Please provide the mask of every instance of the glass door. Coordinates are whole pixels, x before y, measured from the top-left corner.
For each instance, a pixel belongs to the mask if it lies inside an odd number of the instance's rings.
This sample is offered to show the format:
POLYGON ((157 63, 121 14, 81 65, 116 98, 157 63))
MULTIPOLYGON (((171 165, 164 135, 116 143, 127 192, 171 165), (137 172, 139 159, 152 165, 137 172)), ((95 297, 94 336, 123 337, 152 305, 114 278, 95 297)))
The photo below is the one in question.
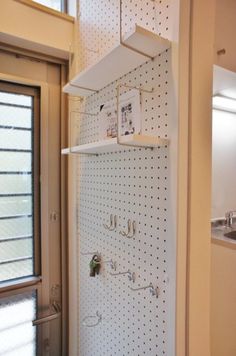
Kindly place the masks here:
MULTIPOLYGON (((36 88, 13 84, 0 81, 0 356, 13 356, 60 355, 60 346, 51 347, 50 334, 60 336, 60 318, 61 314, 60 295, 60 284, 50 285, 49 281, 50 263, 53 264, 53 254, 50 262, 43 256, 47 249, 47 243, 41 239, 41 208, 42 199, 40 183, 40 171, 43 166, 40 153, 40 91, 36 88)), ((51 240, 47 236, 47 241, 51 240)), ((57 344, 61 342, 57 339, 57 344)))

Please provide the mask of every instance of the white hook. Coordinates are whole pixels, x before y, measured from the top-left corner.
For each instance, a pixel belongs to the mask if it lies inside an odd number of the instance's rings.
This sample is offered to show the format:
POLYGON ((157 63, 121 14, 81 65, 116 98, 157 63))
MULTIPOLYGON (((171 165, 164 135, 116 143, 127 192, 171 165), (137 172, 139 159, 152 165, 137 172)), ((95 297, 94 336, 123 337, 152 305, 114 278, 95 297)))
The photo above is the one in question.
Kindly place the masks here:
POLYGON ((135 282, 135 273, 130 271, 129 269, 128 271, 115 273, 108 273, 112 276, 115 276, 128 274, 128 277, 129 281, 135 282))
POLYGON ((82 322, 83 326, 90 327, 94 327, 98 325, 102 320, 102 315, 97 312, 96 311, 96 315, 92 316, 88 316, 83 318, 82 322), (96 323, 91 324, 87 324, 86 321, 87 320, 96 318, 98 319, 96 323))
POLYGON ((102 263, 106 264, 110 264, 111 269, 115 270, 116 272, 116 266, 117 268, 116 263, 116 262, 111 259, 112 260, 109 260, 100 262, 98 262, 102 264, 102 263))
POLYGON ((133 288, 129 286, 129 288, 133 291, 137 291, 142 290, 149 289, 152 296, 156 296, 158 299, 159 293, 160 292, 158 287, 155 288, 151 282, 148 286, 136 288, 133 288))
POLYGON ((120 234, 125 237, 129 238, 133 238, 135 236, 136 230, 136 223, 135 221, 131 222, 130 218, 127 223, 128 227, 128 229, 126 233, 123 229, 123 231, 120 231, 120 234), (131 231, 132 229, 132 233, 131 231))
POLYGON ((117 217, 115 214, 113 218, 113 214, 111 214, 110 217, 110 225, 104 224, 103 225, 104 228, 110 231, 114 231, 116 229, 117 225, 117 217))

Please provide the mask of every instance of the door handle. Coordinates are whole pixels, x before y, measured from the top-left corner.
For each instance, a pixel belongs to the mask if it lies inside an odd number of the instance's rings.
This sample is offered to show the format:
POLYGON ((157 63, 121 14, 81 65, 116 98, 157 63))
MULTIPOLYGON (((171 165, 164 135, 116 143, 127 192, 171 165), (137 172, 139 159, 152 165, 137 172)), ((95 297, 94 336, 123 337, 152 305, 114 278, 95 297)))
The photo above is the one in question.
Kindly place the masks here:
POLYGON ((59 318, 61 315, 61 307, 59 303, 54 301, 51 305, 51 309, 55 310, 54 311, 54 312, 50 314, 45 316, 46 317, 39 318, 32 321, 32 325, 35 326, 43 324, 59 318))

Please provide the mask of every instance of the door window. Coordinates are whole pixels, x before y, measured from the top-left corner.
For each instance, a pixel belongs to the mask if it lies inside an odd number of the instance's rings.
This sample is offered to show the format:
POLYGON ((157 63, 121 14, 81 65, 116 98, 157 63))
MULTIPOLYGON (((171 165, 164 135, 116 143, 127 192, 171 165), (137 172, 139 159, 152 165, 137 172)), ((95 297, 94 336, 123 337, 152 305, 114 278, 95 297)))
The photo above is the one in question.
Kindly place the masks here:
POLYGON ((39 168, 38 149, 36 145, 38 142, 38 115, 36 115, 36 102, 35 95, 25 95, 4 91, 4 85, 2 90, 0 90, 0 282, 28 276, 32 276, 38 273, 39 266, 35 266, 35 253, 38 253, 36 248, 39 242, 39 201, 38 197, 39 185, 39 168))
POLYGON ((0 82, 0 356, 35 356, 37 352, 37 329, 32 322, 37 318, 39 285, 21 289, 22 281, 30 278, 34 278, 40 273, 39 224, 40 219, 39 178, 39 93, 37 89, 4 82, 0 82), (7 283, 7 292, 5 289, 7 283))
POLYGON ((36 292, 18 294, 10 297, 0 298, 0 356, 32 356, 36 355, 36 328, 31 325, 36 316, 36 292))

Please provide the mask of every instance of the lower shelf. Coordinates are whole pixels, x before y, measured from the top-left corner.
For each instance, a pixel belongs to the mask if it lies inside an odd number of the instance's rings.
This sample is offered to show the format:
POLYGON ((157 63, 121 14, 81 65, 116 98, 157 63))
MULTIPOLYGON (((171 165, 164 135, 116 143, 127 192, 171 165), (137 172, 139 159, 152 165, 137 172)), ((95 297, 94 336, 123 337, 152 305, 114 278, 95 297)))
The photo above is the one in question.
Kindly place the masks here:
POLYGON ((117 143, 117 138, 108 139, 86 144, 71 147, 71 149, 69 148, 62 149, 62 154, 78 153, 79 154, 92 154, 97 155, 99 154, 115 152, 121 149, 122 147, 127 146, 135 147, 152 148, 163 146, 170 144, 168 139, 159 138, 155 136, 139 135, 135 134, 133 135, 122 136, 120 141, 121 145, 117 143))

